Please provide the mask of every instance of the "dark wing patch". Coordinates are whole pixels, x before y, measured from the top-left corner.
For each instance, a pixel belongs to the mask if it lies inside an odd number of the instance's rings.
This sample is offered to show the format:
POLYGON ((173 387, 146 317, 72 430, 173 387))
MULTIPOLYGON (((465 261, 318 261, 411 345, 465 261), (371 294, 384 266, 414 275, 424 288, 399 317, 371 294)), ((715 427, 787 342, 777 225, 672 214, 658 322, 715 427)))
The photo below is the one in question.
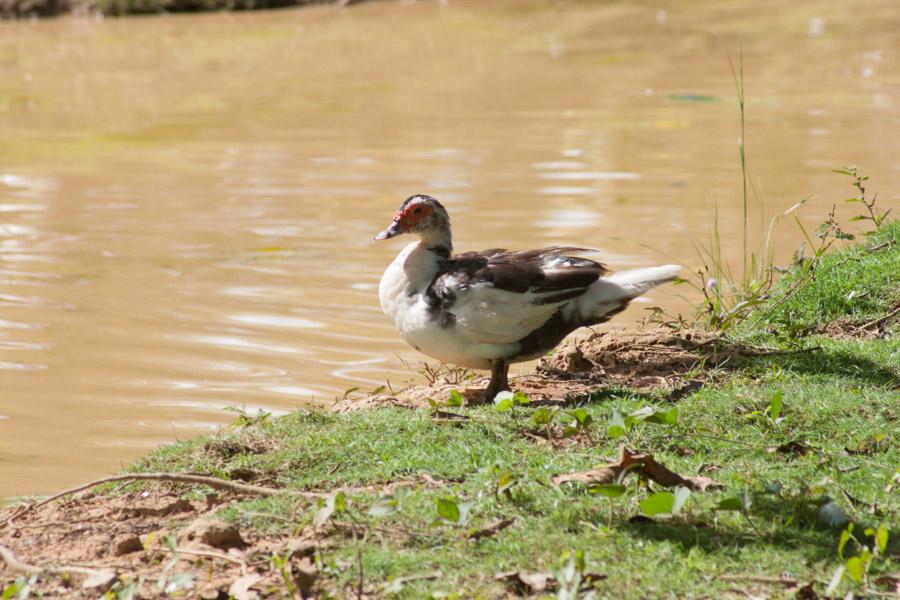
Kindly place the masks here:
POLYGON ((481 252, 471 252, 458 255, 448 262, 447 270, 460 278, 460 272, 473 283, 486 282, 501 290, 520 293, 531 291, 535 293, 558 292, 588 287, 607 271, 604 266, 592 260, 566 255, 575 252, 591 252, 591 250, 571 247, 551 247, 543 249, 511 252, 501 249, 494 249, 481 252))
POLYGON ((540 295, 533 301, 537 304, 549 304, 561 302, 578 297, 608 270, 601 264, 585 258, 571 256, 567 253, 593 252, 592 250, 572 247, 552 247, 537 250, 511 251, 500 249, 464 253, 447 260, 430 285, 426 293, 426 301, 435 313, 442 313, 450 309, 456 300, 457 293, 477 284, 488 284, 500 290, 516 293, 531 292, 540 295))

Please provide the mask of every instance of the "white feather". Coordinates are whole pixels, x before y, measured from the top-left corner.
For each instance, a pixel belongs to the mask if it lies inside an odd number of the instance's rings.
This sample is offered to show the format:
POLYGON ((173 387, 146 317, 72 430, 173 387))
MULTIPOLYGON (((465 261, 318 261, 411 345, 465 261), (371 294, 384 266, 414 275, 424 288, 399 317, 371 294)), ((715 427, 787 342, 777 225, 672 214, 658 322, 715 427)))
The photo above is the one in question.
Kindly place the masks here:
POLYGON ((588 321, 600 318, 612 311, 618 309, 622 304, 641 295, 650 289, 674 279, 682 269, 677 265, 665 265, 656 267, 637 269, 614 273, 595 281, 585 294, 575 299, 563 308, 566 317, 572 320, 588 321))

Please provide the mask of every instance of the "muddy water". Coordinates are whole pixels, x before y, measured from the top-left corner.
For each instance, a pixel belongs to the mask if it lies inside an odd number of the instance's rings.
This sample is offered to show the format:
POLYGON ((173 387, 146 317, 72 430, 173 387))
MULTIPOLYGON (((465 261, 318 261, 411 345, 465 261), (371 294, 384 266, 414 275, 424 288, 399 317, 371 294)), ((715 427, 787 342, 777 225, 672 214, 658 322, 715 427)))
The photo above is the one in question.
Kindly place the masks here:
MULTIPOLYGON (((844 0, 785 5, 781 2, 618 3, 478 2, 371 3, 343 11, 321 8, 275 12, 105 20, 58 20, 0 25, 0 495, 45 492, 112 471, 161 442, 193 436, 233 418, 228 405, 277 411, 410 377, 404 362, 422 358, 402 344, 381 315, 375 291, 380 274, 402 242, 371 243, 405 195, 425 191, 444 201, 454 218, 458 249, 562 243, 597 247, 613 268, 673 261, 697 265, 689 236, 705 237, 715 203, 719 206, 722 236, 732 260, 739 258, 741 213, 735 96, 725 52, 743 39, 748 104, 747 141, 754 186, 764 210, 751 214, 753 222, 814 194, 800 218, 815 226, 833 203, 849 195, 850 187, 829 169, 849 162, 864 165, 885 204, 896 203, 900 189, 898 117, 900 18, 892 0, 868 1, 860 11, 844 0)), ((800 239, 791 225, 778 230, 779 258, 787 257, 800 239)), ((685 308, 671 287, 653 293, 649 301, 676 310, 685 308)), ((618 321, 640 320, 645 304, 633 308, 618 321)))

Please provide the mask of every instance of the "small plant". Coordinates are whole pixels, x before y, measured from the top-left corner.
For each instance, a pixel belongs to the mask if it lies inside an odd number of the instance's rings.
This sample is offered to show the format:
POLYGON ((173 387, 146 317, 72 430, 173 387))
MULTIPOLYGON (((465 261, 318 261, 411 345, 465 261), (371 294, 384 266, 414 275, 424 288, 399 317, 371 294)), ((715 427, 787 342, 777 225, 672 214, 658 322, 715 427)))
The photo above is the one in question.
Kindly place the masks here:
POLYGON ((845 576, 849 577, 852 581, 867 591, 870 587, 869 574, 873 561, 884 555, 887 548, 889 537, 888 527, 881 525, 877 530, 873 528, 866 528, 863 533, 863 540, 856 536, 854 523, 850 522, 842 532, 839 541, 837 551, 839 558, 843 563, 834 573, 825 594, 831 595, 836 589, 845 576), (857 554, 845 559, 845 550, 850 543, 856 548, 857 554))
POLYGON ((437 516, 431 525, 438 525, 443 523, 447 523, 455 525, 463 525, 468 519, 473 502, 460 502, 456 499, 451 497, 442 497, 437 500, 436 505, 437 516))
POLYGON ((859 167, 855 166, 846 166, 839 169, 834 169, 834 172, 854 178, 853 185, 858 190, 858 195, 846 200, 846 202, 853 203, 861 203, 865 208, 868 214, 862 214, 852 217, 851 221, 857 222, 862 221, 870 221, 874 227, 873 230, 866 232, 866 235, 870 235, 880 230, 892 209, 882 210, 876 208, 877 196, 877 192, 869 200, 866 195, 866 190, 865 183, 870 177, 861 175, 859 167))
POLYGON ((0 590, 0 600, 25 600, 30 597, 31 590, 39 578, 36 574, 28 578, 22 577, 17 578, 14 582, 0 590))
POLYGON ((575 435, 579 433, 587 432, 593 424, 593 417, 583 408, 578 408, 562 413, 572 421, 564 427, 564 436, 575 435))
POLYGON ((521 392, 516 392, 504 391, 497 394, 493 400, 496 411, 501 412, 513 411, 515 407, 529 404, 530 400, 527 395, 521 392))
POLYGON ((136 578, 126 575, 120 575, 110 588, 102 595, 103 600, 132 600, 139 597, 144 582, 143 575, 136 578))
POLYGON ((624 416, 618 409, 614 408, 607 429, 607 436, 611 438, 617 438, 625 436, 631 433, 637 425, 643 422, 662 425, 675 425, 678 421, 678 413, 677 408, 673 408, 666 410, 657 409, 650 406, 646 406, 624 416))
POLYGON ((347 508, 347 501, 344 492, 337 491, 330 494, 323 500, 319 500, 319 507, 313 520, 314 527, 321 527, 334 515, 346 512, 347 508))
POLYGON ((298 596, 298 590, 293 578, 291 562, 291 554, 288 552, 283 555, 278 553, 273 553, 271 560, 272 567, 280 576, 290 599, 298 596))
POLYGON ((628 473, 624 470, 616 483, 608 483, 596 484, 589 486, 588 491, 591 494, 603 496, 608 499, 608 512, 607 529, 612 529, 613 501, 626 493, 627 489, 625 485, 621 483, 622 478, 628 473))
POLYGON ((675 489, 674 493, 668 492, 658 492, 646 498, 639 503, 639 507, 644 514, 648 516, 675 516, 679 514, 691 494, 690 488, 680 486, 675 489))
POLYGON ((443 402, 436 401, 431 398, 428 398, 429 405, 434 409, 438 409, 446 407, 451 408, 462 408, 466 403, 466 399, 458 390, 450 390, 448 399, 443 402))
POLYGON ((255 411, 248 411, 246 406, 236 407, 238 406, 226 406, 224 410, 238 414, 235 420, 230 426, 234 428, 244 429, 258 425, 270 424, 272 413, 259 408, 255 411))
POLYGON ((559 566, 553 573, 558 587, 556 596, 557 600, 593 600, 596 596, 592 588, 598 577, 586 571, 586 558, 584 552, 580 551, 566 551, 560 556, 559 566))
POLYGON ((427 363, 422 363, 422 367, 419 369, 418 373, 425 378, 429 385, 433 385, 441 380, 451 385, 460 385, 475 379, 476 373, 467 368, 448 365, 442 363, 435 367, 432 366, 427 363))
POLYGON ((750 512, 753 505, 753 498, 747 489, 739 496, 726 498, 720 501, 713 510, 718 511, 731 511, 738 512, 747 522, 757 535, 760 535, 754 523, 750 517, 750 512))
POLYGON ((499 498, 502 495, 508 498, 512 497, 511 489, 520 481, 521 476, 511 471, 495 465, 492 469, 492 473, 494 477, 493 487, 495 497, 499 498))
POLYGON ((781 415, 784 405, 783 406, 782 390, 777 390, 770 399, 765 409, 760 411, 759 410, 751 412, 746 418, 761 420, 771 426, 777 426, 786 419, 781 415))

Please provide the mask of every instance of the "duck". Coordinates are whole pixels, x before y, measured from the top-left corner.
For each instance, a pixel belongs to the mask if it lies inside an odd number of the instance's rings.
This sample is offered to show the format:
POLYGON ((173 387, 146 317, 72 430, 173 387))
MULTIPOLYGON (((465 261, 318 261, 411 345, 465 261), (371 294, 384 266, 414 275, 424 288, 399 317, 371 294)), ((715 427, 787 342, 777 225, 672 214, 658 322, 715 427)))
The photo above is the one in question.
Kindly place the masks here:
POLYGON ((484 402, 492 402, 500 392, 510 391, 508 372, 510 365, 544 356, 576 329, 605 322, 628 307, 629 302, 652 288, 675 279, 682 267, 667 265, 613 273, 600 263, 578 255, 597 252, 587 248, 555 246, 528 250, 491 249, 454 254, 449 213, 439 201, 429 195, 418 194, 408 197, 396 211, 389 226, 373 237, 378 242, 411 233, 419 239, 404 247, 383 273, 378 290, 381 308, 403 339, 414 349, 441 362, 492 373, 484 394, 484 402))

